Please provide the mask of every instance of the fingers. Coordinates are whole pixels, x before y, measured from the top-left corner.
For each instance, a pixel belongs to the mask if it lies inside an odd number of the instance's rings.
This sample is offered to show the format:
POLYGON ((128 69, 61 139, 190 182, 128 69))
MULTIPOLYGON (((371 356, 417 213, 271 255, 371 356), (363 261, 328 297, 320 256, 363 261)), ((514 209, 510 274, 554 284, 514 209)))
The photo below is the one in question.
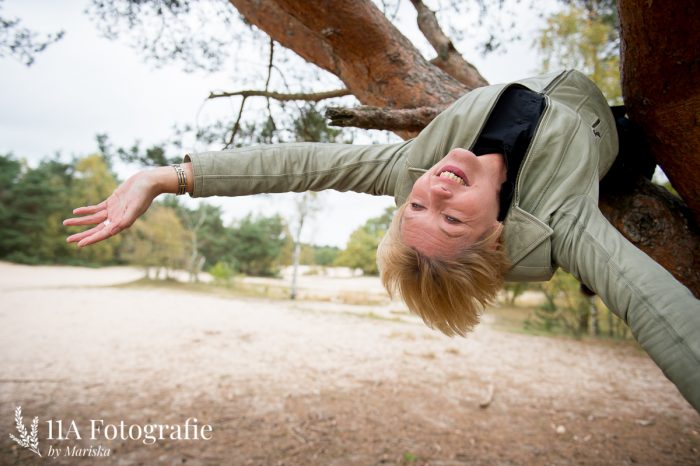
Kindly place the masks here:
POLYGON ((93 214, 101 210, 105 210, 107 206, 107 202, 106 200, 96 205, 79 207, 73 210, 73 214, 80 215, 93 214))
POLYGON ((98 230, 90 235, 79 240, 77 246, 80 248, 87 246, 106 239, 112 236, 113 227, 108 228, 103 225, 105 224, 101 224, 88 231, 89 232, 96 229, 98 230))
POLYGON ((80 225, 88 225, 95 224, 99 223, 103 221, 107 218, 107 212, 105 209, 94 214, 81 217, 70 218, 63 221, 63 225, 71 226, 80 225))
POLYGON ((78 242, 83 239, 91 235, 104 228, 104 224, 100 224, 85 231, 74 234, 68 237, 66 240, 69 243, 78 242))
POLYGON ((108 226, 103 222, 88 230, 69 236, 66 241, 69 243, 78 242, 77 246, 80 248, 87 246, 106 239, 122 231, 124 228, 118 226, 113 224, 108 226))

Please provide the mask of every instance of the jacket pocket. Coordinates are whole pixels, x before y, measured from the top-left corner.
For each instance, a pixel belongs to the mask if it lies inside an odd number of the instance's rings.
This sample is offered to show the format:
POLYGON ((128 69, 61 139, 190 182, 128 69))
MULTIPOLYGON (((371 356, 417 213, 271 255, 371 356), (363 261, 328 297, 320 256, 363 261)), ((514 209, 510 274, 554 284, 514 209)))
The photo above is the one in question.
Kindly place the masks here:
POLYGON ((509 212, 505 222, 504 231, 504 241, 508 258, 513 266, 507 276, 508 281, 544 281, 550 278, 554 271, 552 263, 551 244, 551 238, 553 231, 550 227, 533 215, 514 205, 509 212))

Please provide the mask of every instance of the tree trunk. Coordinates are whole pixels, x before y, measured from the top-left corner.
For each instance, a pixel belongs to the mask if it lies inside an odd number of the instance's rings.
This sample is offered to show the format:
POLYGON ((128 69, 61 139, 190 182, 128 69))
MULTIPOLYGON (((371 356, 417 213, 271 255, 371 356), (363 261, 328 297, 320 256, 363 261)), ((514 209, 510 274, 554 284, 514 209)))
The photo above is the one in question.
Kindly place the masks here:
MULTIPOLYGON (((337 76, 363 105, 397 109, 423 107, 445 107, 472 88, 428 62, 370 0, 327 0, 315 2, 300 0, 229 0, 247 20, 267 33, 275 40, 307 60, 337 76)), ((699 102, 700 63, 697 52, 700 48, 700 4, 694 0, 680 0, 676 2, 636 2, 632 0, 619 0, 622 35, 623 94, 633 120, 641 124, 651 141, 651 150, 693 213, 690 217, 700 218, 700 185, 695 181, 700 175, 700 121, 699 102)), ((630 191, 603 192, 601 207, 605 214, 619 230, 700 296, 700 269, 697 265, 700 249, 695 223, 686 216, 682 207, 641 182, 633 183, 630 191)), ((432 23, 430 29, 439 58, 456 53, 439 35, 432 23)), ((412 0, 424 20, 433 20, 420 11, 420 2, 412 0)), ((460 74, 445 67, 452 76, 460 74)))
POLYGON ((629 239, 670 271, 700 298, 700 241, 697 225, 700 218, 700 185, 697 181, 700 171, 700 56, 700 4, 695 0, 679 0, 671 3, 618 0, 618 9, 621 26, 621 68, 623 97, 629 118, 643 128, 649 142, 650 151, 688 207, 660 190, 641 180, 632 181, 632 191, 615 193, 603 197, 603 211, 613 224, 629 239))
POLYGON ((293 266, 292 281, 290 293, 290 299, 295 300, 297 296, 298 290, 298 273, 300 260, 301 250, 301 233, 303 228, 304 220, 304 215, 299 220, 295 238, 293 256, 293 266))
POLYGON ((700 174, 700 70, 700 3, 696 0, 676 0, 672 2, 653 1, 619 0, 618 7, 621 25, 621 44, 622 90, 625 105, 632 120, 641 125, 648 137, 652 153, 677 191, 690 208, 696 223, 700 220, 700 184, 697 179, 700 174))

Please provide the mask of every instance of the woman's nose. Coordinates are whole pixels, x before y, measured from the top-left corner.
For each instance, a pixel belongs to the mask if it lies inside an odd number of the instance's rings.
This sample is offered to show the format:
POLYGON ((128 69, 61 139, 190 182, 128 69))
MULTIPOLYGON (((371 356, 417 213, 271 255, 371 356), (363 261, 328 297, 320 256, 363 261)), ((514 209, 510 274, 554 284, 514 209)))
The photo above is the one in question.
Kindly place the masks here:
POLYGON ((431 190, 433 194, 434 195, 440 198, 448 198, 452 197, 452 192, 448 187, 444 185, 439 183, 436 183, 431 186, 431 190))

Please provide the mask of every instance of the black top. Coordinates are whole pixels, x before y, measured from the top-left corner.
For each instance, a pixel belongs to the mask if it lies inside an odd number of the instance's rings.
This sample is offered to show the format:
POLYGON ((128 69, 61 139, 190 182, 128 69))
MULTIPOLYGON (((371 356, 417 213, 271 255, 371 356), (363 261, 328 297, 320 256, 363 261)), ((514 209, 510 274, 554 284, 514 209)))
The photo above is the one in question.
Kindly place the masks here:
POLYGON ((507 179, 501 187, 500 196, 500 204, 498 220, 502 221, 507 215, 513 196, 517 174, 528 148, 540 117, 545 107, 545 100, 543 95, 522 87, 510 86, 502 94, 489 117, 472 150, 477 156, 492 153, 503 153, 507 171, 507 179))

